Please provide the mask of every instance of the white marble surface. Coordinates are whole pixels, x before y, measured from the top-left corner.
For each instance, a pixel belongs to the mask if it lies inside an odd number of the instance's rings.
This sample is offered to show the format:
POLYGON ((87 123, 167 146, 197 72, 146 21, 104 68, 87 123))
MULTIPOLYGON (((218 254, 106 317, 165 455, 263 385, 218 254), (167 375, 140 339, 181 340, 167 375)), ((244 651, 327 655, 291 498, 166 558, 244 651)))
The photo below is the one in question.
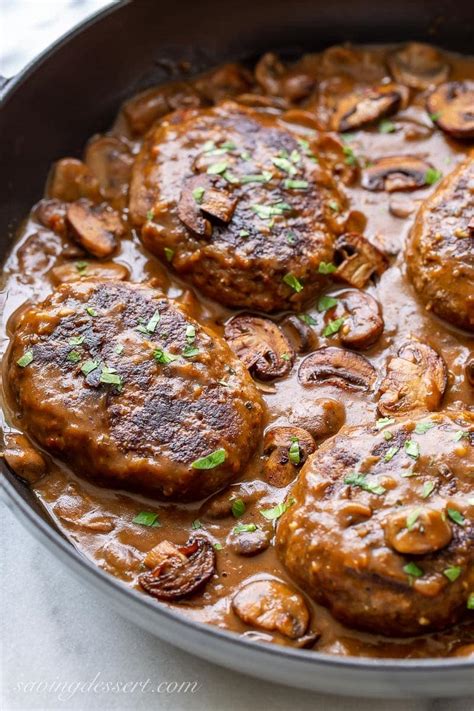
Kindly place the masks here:
MULTIPOLYGON (((135 627, 93 597, 45 550, 23 529, 10 511, 0 502, 0 571, 1 589, 0 612, 0 707, 3 711, 32 709, 49 710, 158 709, 174 711, 237 711, 271 707, 273 711, 326 709, 330 711, 381 711, 470 711, 474 706, 471 699, 448 701, 376 701, 330 697, 290 689, 248 678, 216 667, 177 650, 135 627), (196 682, 187 693, 172 693, 173 682, 185 682, 196 682)), ((104 0, 0 0, 0 73, 10 77, 50 42, 89 13, 108 3, 104 0)))

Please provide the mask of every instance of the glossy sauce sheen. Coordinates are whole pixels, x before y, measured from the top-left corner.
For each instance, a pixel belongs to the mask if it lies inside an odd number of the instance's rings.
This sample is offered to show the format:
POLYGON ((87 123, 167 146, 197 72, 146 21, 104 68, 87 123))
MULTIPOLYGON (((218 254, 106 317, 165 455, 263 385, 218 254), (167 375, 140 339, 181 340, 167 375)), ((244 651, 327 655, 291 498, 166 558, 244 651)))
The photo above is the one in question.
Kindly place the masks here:
MULTIPOLYGON (((209 504, 166 504, 132 494, 99 488, 72 474, 65 466, 45 456, 49 464, 47 474, 32 485, 38 497, 62 531, 80 551, 109 573, 140 589, 136 576, 144 570, 143 558, 159 541, 168 540, 183 544, 198 524, 211 541, 223 547, 217 550, 217 573, 200 594, 172 605, 189 618, 227 628, 254 639, 286 645, 298 644, 284 635, 257 630, 243 623, 233 612, 230 600, 244 582, 273 578, 294 584, 278 559, 273 545, 252 558, 233 553, 227 541, 237 521, 230 515, 220 518, 209 515, 209 504), (131 522, 140 511, 157 512, 161 527, 147 527, 131 522)), ((352 210, 361 211, 368 221, 363 234, 389 256, 390 266, 377 281, 364 289, 381 304, 385 326, 382 336, 364 353, 382 379, 387 359, 411 335, 428 344, 444 357, 450 375, 442 407, 470 408, 473 404, 472 388, 465 377, 465 366, 472 354, 472 337, 431 315, 419 301, 406 277, 403 248, 418 208, 437 186, 428 186, 409 193, 370 192, 361 188, 358 180, 355 185, 343 186, 352 210), (413 208, 409 217, 394 217, 388 206, 401 198, 413 208)), ((71 241, 59 237, 30 217, 25 223, 4 268, 2 295, 4 302, 0 349, 5 353, 16 322, 25 305, 44 299, 55 286, 51 269, 85 258, 71 251, 71 241)), ((409 106, 388 117, 397 130, 383 134, 376 125, 352 132, 347 143, 359 159, 372 160, 386 156, 408 154, 422 158, 443 174, 449 173, 469 152, 469 144, 455 141, 434 126, 424 109, 424 92, 416 93, 409 106)), ((335 621, 329 611, 305 598, 312 612, 308 630, 320 636, 309 648, 339 655, 382 657, 447 657, 462 646, 474 644, 474 622, 472 618, 454 628, 413 639, 386 638, 350 629, 335 621)), ((112 260, 128 270, 130 282, 149 282, 186 307, 189 315, 221 335, 225 323, 234 312, 204 298, 143 249, 134 228, 128 230, 112 260)), ((302 356, 298 356, 289 376, 261 388, 268 411, 266 425, 288 425, 299 412, 310 412, 315 399, 330 398, 344 403, 346 424, 357 425, 376 420, 376 400, 362 391, 348 391, 326 384, 306 388, 299 383, 296 373, 302 356)), ((260 450, 247 468, 245 475, 221 496, 224 502, 254 481, 255 497, 238 523, 255 524, 271 533, 273 525, 259 513, 285 500, 289 488, 276 488, 263 481, 260 450)), ((311 302, 304 311, 313 317, 317 347, 339 345, 339 336, 321 336, 328 319, 311 302)), ((474 79, 474 60, 445 54, 451 67, 450 80, 474 79)), ((22 431, 22 421, 5 401, 6 420, 3 427, 7 437, 22 431)), ((110 135, 125 136, 137 154, 141 141, 127 132, 125 119, 121 113, 110 135)), ((328 280, 325 293, 336 297, 346 289, 328 280)), ((293 122, 294 116, 290 125, 302 138, 311 137, 311 129, 293 122)), ((383 49, 373 48, 374 65, 381 65, 383 49)), ((279 115, 278 109, 265 107, 260 110, 279 115)), ((285 314, 271 316, 278 322, 285 314)), ((311 58, 301 62, 311 66, 311 58)))

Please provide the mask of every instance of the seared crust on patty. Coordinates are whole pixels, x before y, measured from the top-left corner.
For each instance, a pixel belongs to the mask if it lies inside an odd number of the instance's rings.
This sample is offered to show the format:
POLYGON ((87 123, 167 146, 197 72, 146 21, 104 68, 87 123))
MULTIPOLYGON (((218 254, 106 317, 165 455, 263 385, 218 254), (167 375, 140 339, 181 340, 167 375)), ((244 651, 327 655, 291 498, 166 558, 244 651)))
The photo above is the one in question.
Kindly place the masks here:
POLYGON ((216 300, 233 307, 247 307, 267 312, 285 308, 295 308, 318 292, 324 282, 317 265, 332 261, 334 252, 334 215, 346 202, 332 178, 317 162, 306 141, 300 139, 275 117, 229 101, 212 108, 183 110, 170 115, 150 131, 135 164, 130 193, 130 212, 133 222, 141 228, 141 236, 146 247, 161 258, 170 261, 174 269, 191 280, 202 292, 216 300))
POLYGON ((31 307, 21 318, 12 341, 9 357, 9 383, 27 431, 47 450, 67 462, 75 472, 96 482, 139 491, 161 498, 182 500, 202 498, 219 489, 240 473, 253 453, 262 431, 263 406, 251 378, 223 340, 191 319, 164 296, 150 287, 120 282, 77 282, 62 286, 41 304, 31 307), (225 461, 208 469, 193 468, 193 462, 221 449, 225 450, 225 461))
POLYGON ((442 182, 432 196, 425 201, 419 211, 408 242, 406 255, 408 272, 417 292, 429 308, 440 317, 466 330, 474 331, 474 161, 472 157, 464 161, 449 175, 442 182))
POLYGON ((277 535, 277 546, 281 559, 295 580, 317 601, 329 607, 336 618, 351 626, 387 635, 400 636, 420 634, 456 623, 464 614, 469 595, 474 589, 474 505, 472 482, 474 471, 474 417, 471 412, 430 413, 383 427, 384 422, 344 428, 333 439, 326 441, 305 465, 290 495, 294 502, 280 520, 277 535))

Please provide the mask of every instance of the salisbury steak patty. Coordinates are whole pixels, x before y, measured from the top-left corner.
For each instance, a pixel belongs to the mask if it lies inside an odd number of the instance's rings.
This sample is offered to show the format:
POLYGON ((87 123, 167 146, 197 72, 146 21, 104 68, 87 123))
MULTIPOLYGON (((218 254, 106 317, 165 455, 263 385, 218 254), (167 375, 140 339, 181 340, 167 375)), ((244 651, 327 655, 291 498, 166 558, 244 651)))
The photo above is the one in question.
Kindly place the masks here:
POLYGON ((207 295, 230 306, 247 307, 268 311, 296 306, 317 292, 323 282, 317 265, 332 261, 334 236, 331 227, 335 214, 345 202, 337 191, 330 175, 319 166, 306 141, 297 138, 274 117, 230 102, 208 109, 189 109, 174 113, 151 130, 136 161, 131 187, 130 211, 134 223, 142 227, 142 239, 148 249, 171 264, 178 273, 185 275, 207 295))
POLYGON ((97 482, 145 492, 160 497, 174 499, 198 499, 214 492, 240 473, 252 454, 261 433, 263 411, 259 396, 245 369, 223 340, 188 317, 162 295, 149 287, 118 282, 77 282, 62 286, 45 301, 24 313, 14 334, 9 360, 9 381, 26 429, 45 449, 68 462, 76 472, 97 482))
POLYGON ((437 315, 462 328, 474 331, 474 159, 468 158, 455 169, 440 185, 430 198, 424 202, 418 213, 407 247, 407 265, 409 274, 417 291, 423 300, 437 315))
POLYGON ((295 501, 281 519, 277 534, 277 546, 282 560, 292 575, 313 598, 330 608, 335 617, 351 626, 392 636, 413 635, 454 624, 461 618, 474 585, 474 414, 466 412, 432 413, 396 424, 388 418, 371 425, 345 428, 331 440, 327 441, 305 465, 291 494, 295 501))

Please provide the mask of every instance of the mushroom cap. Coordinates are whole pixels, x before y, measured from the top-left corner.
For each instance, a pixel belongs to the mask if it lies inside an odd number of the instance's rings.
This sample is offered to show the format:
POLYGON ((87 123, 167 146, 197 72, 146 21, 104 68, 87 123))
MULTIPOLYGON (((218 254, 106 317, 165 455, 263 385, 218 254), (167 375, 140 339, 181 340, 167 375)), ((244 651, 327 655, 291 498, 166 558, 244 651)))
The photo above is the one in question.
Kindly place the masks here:
POLYGON ((308 386, 316 386, 321 383, 328 383, 344 389, 362 389, 369 392, 375 383, 376 371, 369 361, 361 355, 348 350, 336 347, 328 346, 319 349, 305 357, 300 365, 298 372, 298 378, 301 384, 308 386))
POLYGON ((436 125, 451 136, 460 139, 474 139, 474 81, 466 81, 459 82, 448 82, 437 87, 427 99, 427 109, 436 125))
POLYGON ((350 626, 386 635, 409 636, 447 627, 462 619, 469 591, 474 589, 474 506, 472 498, 472 475, 474 471, 474 414, 467 411, 447 411, 421 415, 401 421, 345 427, 319 447, 303 468, 289 494, 295 501, 279 519, 276 540, 278 554, 293 579, 316 601, 327 606, 337 619, 350 626))
POLYGON ((389 54, 387 60, 391 73, 396 81, 413 89, 424 90, 445 81, 449 75, 450 67, 441 52, 431 45, 416 42, 412 42, 389 54))

